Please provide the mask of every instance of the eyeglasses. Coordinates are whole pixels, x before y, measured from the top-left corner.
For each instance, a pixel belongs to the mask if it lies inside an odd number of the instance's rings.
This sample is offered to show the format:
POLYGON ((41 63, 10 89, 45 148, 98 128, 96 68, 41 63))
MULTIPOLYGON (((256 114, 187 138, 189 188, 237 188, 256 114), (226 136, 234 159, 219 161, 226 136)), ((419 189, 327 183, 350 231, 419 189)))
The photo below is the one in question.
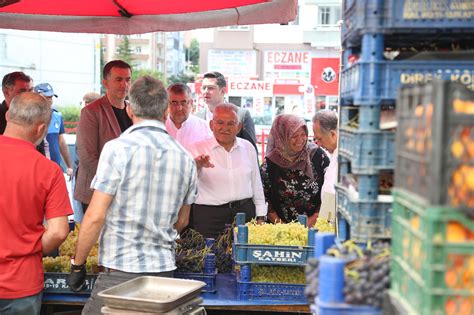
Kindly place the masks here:
POLYGON ((213 91, 219 89, 219 86, 215 85, 203 85, 202 87, 201 85, 201 90, 204 91, 213 91))
POLYGON ((226 125, 228 127, 233 127, 237 126, 238 122, 236 121, 226 121, 228 122, 221 120, 213 120, 214 124, 215 124, 219 126, 224 126, 226 125))
POLYGON ((184 100, 182 101, 171 101, 169 102, 171 105, 176 107, 180 105, 183 107, 184 107, 189 104, 190 101, 188 100, 184 100))

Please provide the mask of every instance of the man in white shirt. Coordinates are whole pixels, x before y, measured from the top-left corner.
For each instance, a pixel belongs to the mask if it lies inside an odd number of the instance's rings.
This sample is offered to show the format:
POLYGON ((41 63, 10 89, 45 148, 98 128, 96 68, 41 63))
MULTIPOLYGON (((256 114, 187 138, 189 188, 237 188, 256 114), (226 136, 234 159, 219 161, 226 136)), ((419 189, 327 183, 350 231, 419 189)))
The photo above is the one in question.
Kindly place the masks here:
POLYGON ((174 83, 167 88, 168 94, 168 117, 165 123, 167 132, 175 139, 189 152, 191 146, 195 143, 212 137, 212 134, 208 124, 205 120, 193 115, 190 115, 192 108, 192 101, 191 90, 186 84, 180 83, 174 83))
POLYGON ((256 217, 260 223, 266 220, 267 209, 255 150, 250 142, 237 136, 242 126, 237 113, 237 108, 234 104, 222 103, 215 107, 210 125, 214 137, 197 143, 193 146, 192 153, 198 167, 198 195, 193 208, 193 225, 195 229, 206 237, 215 237, 224 230, 226 224, 232 224, 236 213, 245 212, 247 221, 256 217))
POLYGON ((337 114, 333 111, 328 109, 324 109, 317 112, 313 118, 313 125, 314 139, 316 143, 327 151, 330 158, 330 163, 326 171, 323 185, 321 191, 322 204, 320 209, 320 217, 322 217, 332 221, 335 219, 335 188, 334 188, 337 178, 338 163, 337 160, 337 152, 338 130, 337 132, 338 119, 337 114))
MULTIPOLYGON (((208 121, 212 120, 214 109, 218 104, 223 103, 226 91, 227 83, 223 74, 216 71, 204 73, 201 88, 204 102, 208 107, 194 114, 197 116, 208 121)), ((254 123, 250 113, 247 109, 241 107, 237 107, 237 113, 242 124, 242 127, 236 136, 248 140, 253 146, 258 153, 256 142, 256 136, 254 123)))

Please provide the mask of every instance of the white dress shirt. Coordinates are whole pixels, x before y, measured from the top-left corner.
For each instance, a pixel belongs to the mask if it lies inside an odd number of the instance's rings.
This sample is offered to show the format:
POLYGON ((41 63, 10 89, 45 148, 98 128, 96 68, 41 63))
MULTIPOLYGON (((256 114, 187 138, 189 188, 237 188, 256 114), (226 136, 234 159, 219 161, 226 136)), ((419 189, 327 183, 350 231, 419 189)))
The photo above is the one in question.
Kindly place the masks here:
POLYGON ((244 139, 236 138, 236 142, 229 152, 224 149, 213 136, 213 138, 197 143, 193 146, 191 153, 195 159, 198 155, 210 155, 210 162, 215 166, 212 168, 202 168, 198 170, 198 195, 195 203, 205 205, 219 205, 234 201, 250 198, 252 198, 256 208, 256 216, 263 216, 267 214, 267 207, 265 203, 264 193, 257 161, 256 151, 250 142, 244 139))
POLYGON ((213 137, 212 133, 209 126, 209 123, 202 119, 193 115, 189 115, 188 119, 182 123, 181 128, 177 128, 172 120, 168 117, 165 123, 167 132, 175 139, 189 152, 193 144, 213 137))
POLYGON ((326 170, 324 178, 324 183, 322 187, 321 192, 325 192, 333 194, 335 194, 335 184, 337 179, 338 163, 338 156, 337 147, 332 154, 326 151, 328 155, 330 158, 330 163, 326 170))

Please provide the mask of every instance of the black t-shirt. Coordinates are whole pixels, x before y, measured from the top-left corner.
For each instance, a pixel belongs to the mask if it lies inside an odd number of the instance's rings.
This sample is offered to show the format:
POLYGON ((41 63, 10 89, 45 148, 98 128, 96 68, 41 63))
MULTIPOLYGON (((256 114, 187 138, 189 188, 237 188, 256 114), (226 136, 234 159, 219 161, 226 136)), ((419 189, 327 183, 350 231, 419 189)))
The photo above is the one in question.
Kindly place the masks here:
POLYGON ((126 112, 126 108, 124 107, 123 109, 119 109, 113 106, 112 105, 113 110, 120 127, 121 131, 122 132, 129 128, 132 124, 132 122, 126 112))

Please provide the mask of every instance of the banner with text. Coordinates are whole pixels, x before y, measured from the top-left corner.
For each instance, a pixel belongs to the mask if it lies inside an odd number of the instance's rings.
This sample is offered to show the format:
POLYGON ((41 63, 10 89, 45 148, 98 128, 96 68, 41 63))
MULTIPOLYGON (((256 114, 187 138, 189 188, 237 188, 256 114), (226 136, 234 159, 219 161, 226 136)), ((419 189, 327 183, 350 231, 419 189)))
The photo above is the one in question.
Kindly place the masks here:
POLYGON ((228 94, 232 96, 273 96, 273 84, 269 82, 264 81, 252 80, 237 80, 229 79, 228 86, 228 94))
POLYGON ((303 84, 310 83, 311 67, 311 51, 264 51, 264 80, 279 84, 303 84))

